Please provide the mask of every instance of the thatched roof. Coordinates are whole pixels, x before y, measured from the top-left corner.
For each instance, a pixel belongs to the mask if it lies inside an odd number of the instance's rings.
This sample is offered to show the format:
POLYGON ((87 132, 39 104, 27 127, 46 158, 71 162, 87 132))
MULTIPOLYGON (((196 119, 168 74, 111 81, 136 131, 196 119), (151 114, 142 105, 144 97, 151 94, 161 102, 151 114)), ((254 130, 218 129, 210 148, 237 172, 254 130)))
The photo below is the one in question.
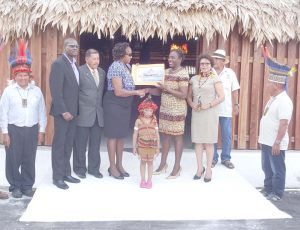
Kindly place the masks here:
POLYGON ((31 36, 35 27, 43 31, 47 25, 57 27, 65 33, 68 29, 72 32, 93 32, 101 36, 105 35, 112 36, 120 27, 123 34, 129 38, 136 36, 142 39, 146 39, 157 34, 159 38, 166 39, 167 35, 184 34, 188 38, 204 35, 209 41, 215 33, 220 33, 225 39, 237 23, 240 33, 253 39, 260 43, 266 40, 277 40, 281 42, 286 42, 293 39, 300 40, 300 0, 81 0, 0 0, 0 33, 6 41, 20 36, 31 36))

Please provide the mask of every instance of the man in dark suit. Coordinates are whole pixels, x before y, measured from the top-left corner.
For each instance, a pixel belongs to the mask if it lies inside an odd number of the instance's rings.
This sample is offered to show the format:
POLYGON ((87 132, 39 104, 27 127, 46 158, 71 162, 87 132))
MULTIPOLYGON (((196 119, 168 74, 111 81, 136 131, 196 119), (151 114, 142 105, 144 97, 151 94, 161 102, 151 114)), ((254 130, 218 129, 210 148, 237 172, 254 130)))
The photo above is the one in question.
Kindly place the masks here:
POLYGON ((50 83, 50 88, 52 99, 50 113, 54 118, 54 135, 52 145, 52 158, 53 180, 53 184, 62 189, 67 189, 70 187, 64 182, 77 183, 81 181, 71 176, 70 156, 71 156, 76 128, 76 122, 75 118, 78 116, 79 90, 79 72, 75 61, 78 54, 79 47, 77 42, 74 38, 69 38, 64 41, 64 52, 52 65, 49 79, 50 83))
POLYGON ((73 158, 73 169, 77 176, 81 178, 85 178, 87 172, 97 178, 101 178, 104 176, 99 172, 100 164, 100 151, 101 133, 103 125, 103 113, 102 100, 105 77, 105 71, 98 67, 100 62, 99 53, 97 50, 91 49, 87 49, 85 56, 86 64, 79 68, 80 77, 79 78, 79 115, 77 119, 77 124, 74 147, 73 158), (87 144, 88 146, 88 169, 86 166, 86 154, 87 144))

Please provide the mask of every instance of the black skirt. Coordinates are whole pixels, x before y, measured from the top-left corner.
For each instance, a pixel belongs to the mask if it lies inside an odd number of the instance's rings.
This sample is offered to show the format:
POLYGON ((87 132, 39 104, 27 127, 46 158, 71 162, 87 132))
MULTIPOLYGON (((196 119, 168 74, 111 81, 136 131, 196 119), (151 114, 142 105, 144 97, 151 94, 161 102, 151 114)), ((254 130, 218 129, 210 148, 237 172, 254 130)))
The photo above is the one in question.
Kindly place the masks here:
POLYGON ((108 138, 123 138, 127 137, 130 133, 130 122, 132 106, 133 96, 125 97, 121 97, 115 96, 114 91, 107 91, 104 96, 103 102, 104 114, 104 135, 108 138))

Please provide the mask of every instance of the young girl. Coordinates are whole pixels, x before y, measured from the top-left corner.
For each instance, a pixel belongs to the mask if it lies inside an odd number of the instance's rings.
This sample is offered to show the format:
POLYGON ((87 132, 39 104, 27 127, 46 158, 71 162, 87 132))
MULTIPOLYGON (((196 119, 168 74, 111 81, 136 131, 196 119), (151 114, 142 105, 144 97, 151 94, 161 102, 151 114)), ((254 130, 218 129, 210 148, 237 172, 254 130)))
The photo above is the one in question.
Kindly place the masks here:
POLYGON ((140 114, 135 123, 133 137, 133 154, 138 154, 141 160, 140 167, 141 178, 140 187, 143 188, 148 188, 148 189, 152 188, 152 184, 153 162, 154 156, 159 153, 159 135, 157 121, 155 114, 154 114, 158 107, 151 99, 151 97, 147 97, 138 107, 138 110, 140 114), (146 164, 148 169, 148 173, 147 183, 145 178, 146 170, 146 164))

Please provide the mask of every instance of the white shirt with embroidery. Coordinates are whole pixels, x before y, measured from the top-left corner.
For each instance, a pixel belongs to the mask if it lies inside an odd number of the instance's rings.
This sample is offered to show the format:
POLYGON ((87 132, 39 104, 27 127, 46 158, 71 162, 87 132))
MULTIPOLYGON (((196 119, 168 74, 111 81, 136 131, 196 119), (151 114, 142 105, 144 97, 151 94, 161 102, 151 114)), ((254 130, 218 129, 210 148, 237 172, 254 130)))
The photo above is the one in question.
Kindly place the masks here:
MULTIPOLYGON (((260 126, 259 137, 258 142, 265 145, 272 146, 274 145, 278 133, 280 121, 282 119, 286 119, 290 121, 293 111, 293 104, 291 100, 285 91, 275 97, 271 97, 264 109, 262 119, 261 117, 260 126)), ((287 150, 289 142, 288 132, 286 132, 280 144, 280 150, 287 150)))
POLYGON ((39 123, 39 132, 45 132, 47 121, 46 110, 43 95, 39 87, 29 84, 26 89, 21 88, 17 83, 13 83, 4 89, 0 102, 0 121, 2 133, 8 133, 8 124, 12 124, 21 127, 31 127, 39 123), (22 99, 26 101, 26 107, 22 103, 22 99))

